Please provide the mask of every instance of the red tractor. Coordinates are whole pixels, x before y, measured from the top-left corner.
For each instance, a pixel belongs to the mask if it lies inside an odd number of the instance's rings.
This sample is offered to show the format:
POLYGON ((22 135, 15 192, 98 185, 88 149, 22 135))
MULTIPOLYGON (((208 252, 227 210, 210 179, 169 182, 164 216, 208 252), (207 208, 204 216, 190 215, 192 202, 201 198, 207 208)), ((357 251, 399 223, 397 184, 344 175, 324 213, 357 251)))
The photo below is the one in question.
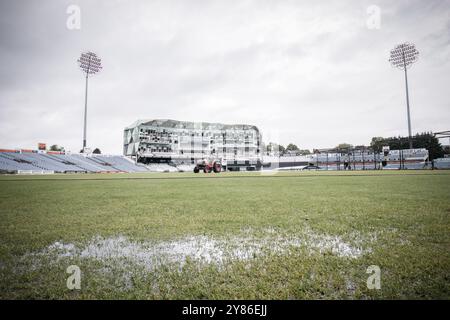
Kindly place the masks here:
POLYGON ((194 169, 194 173, 198 173, 201 169, 205 173, 210 173, 214 170, 214 173, 218 173, 222 171, 222 166, 220 161, 218 160, 210 160, 205 159, 197 161, 197 164, 194 169))

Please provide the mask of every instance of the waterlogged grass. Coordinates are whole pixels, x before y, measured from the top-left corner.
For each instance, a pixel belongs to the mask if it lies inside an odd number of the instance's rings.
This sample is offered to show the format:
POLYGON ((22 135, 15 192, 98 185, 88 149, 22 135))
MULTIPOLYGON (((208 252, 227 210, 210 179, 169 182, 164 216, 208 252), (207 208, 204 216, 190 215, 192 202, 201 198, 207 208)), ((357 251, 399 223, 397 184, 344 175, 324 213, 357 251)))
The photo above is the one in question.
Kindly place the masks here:
POLYGON ((256 298, 271 299, 357 299, 450 298, 450 171, 366 172, 286 172, 275 174, 243 173, 201 174, 120 174, 28 176, 0 176, 0 298, 103 299, 107 298, 150 299, 256 298), (73 264, 79 266, 82 273, 80 290, 68 291, 66 267, 73 264), (381 268, 381 290, 367 289, 367 268, 372 264, 381 268))

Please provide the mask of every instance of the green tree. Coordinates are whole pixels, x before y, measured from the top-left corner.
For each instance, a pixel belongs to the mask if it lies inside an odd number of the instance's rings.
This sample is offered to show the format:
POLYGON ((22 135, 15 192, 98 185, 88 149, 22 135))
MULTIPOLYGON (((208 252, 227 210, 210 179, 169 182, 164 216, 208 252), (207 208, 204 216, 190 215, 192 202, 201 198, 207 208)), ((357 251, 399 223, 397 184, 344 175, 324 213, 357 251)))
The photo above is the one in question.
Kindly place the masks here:
POLYGON ((335 148, 337 149, 344 150, 348 150, 353 148, 353 145, 346 143, 341 143, 335 148))
POLYGON ((274 143, 270 142, 269 143, 265 145, 265 151, 268 152, 272 152, 274 149, 274 143))
POLYGON ((62 147, 58 145, 54 144, 55 145, 50 146, 50 149, 48 150, 53 151, 64 151, 64 147, 62 147))
MULTIPOLYGON (((444 150, 438 139, 430 132, 424 132, 416 135, 412 137, 413 147, 416 148, 424 148, 428 150, 429 154, 429 159, 432 160, 444 156, 444 150)), ((383 146, 388 146, 392 149, 409 149, 409 141, 408 137, 402 137, 391 137, 387 138, 377 137, 372 138, 371 146, 376 152, 380 152, 383 146)))
POLYGON ((448 154, 446 155, 450 154, 450 145, 447 145, 443 147, 444 153, 444 154, 448 154))
POLYGON ((375 152, 381 152, 384 144, 385 138, 381 137, 373 137, 371 141, 370 146, 375 152))
POLYGON ((306 155, 311 154, 310 150, 306 149, 298 149, 300 148, 296 145, 291 143, 289 144, 288 144, 285 150, 286 151, 292 153, 296 155, 306 155))
POLYGON ((101 154, 101 150, 99 148, 95 148, 93 152, 93 154, 101 154))
POLYGON ((269 142, 266 147, 266 151, 269 152, 279 152, 280 154, 284 154, 285 150, 284 146, 276 144, 277 143, 269 142))

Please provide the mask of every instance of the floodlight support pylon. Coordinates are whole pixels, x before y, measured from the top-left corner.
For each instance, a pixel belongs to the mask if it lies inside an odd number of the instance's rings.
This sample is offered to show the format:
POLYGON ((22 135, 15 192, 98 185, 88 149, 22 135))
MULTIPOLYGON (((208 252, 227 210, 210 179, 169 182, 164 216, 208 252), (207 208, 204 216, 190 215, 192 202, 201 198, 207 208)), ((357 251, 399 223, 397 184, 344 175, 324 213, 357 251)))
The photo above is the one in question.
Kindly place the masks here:
POLYGON ((408 82, 407 67, 412 65, 413 63, 417 61, 419 53, 416 49, 414 44, 408 43, 403 43, 396 46, 391 52, 390 58, 389 60, 393 66, 398 68, 403 69, 405 78, 405 88, 406 96, 407 112, 408 132, 408 136, 409 148, 412 149, 413 147, 413 142, 411 125, 411 121, 409 99, 409 93, 408 82))
POLYGON ((407 69, 406 67, 405 54, 403 49, 402 51, 403 65, 405 77, 406 100, 407 106, 407 110, 408 130, 408 136, 409 148, 411 149, 413 148, 412 139, 411 119, 410 116, 409 96, 408 84, 407 69))
POLYGON ((95 74, 102 69, 101 63, 101 59, 97 57, 96 53, 90 52, 86 52, 81 54, 81 56, 78 60, 80 68, 85 74, 86 79, 85 80, 85 103, 84 114, 83 137, 83 149, 82 151, 83 153, 87 145, 87 108, 89 75, 91 74, 95 74))
POLYGON ((83 151, 86 147, 86 142, 87 124, 87 108, 88 90, 88 77, 89 73, 87 72, 86 71, 86 75, 85 94, 85 105, 84 116, 84 120, 83 139, 83 151))

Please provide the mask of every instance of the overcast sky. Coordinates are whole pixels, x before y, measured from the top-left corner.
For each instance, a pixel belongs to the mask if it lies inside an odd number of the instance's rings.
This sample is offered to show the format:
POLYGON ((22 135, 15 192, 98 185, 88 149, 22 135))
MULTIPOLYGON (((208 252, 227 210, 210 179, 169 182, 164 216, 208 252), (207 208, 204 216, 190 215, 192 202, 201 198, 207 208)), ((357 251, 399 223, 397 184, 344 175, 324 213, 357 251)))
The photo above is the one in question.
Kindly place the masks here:
POLYGON ((76 62, 81 52, 90 50, 102 57, 103 71, 90 79, 88 107, 88 147, 98 147, 105 153, 122 153, 123 129, 137 119, 162 118, 193 121, 255 124, 261 129, 265 141, 274 140, 284 144, 292 142, 305 149, 332 147, 339 143, 368 144, 373 136, 407 135, 404 74, 388 64, 389 52, 396 44, 407 41, 415 43, 421 57, 409 70, 410 99, 413 132, 450 130, 450 1, 342 1, 229 1, 151 1, 77 1, 45 0, 35 1, 1 0, 0 8, 0 148, 36 148, 38 142, 63 145, 67 150, 78 151, 82 144, 84 98, 84 78, 76 62), (80 29, 69 29, 75 15, 66 12, 71 4, 80 7, 80 29), (380 11, 379 26, 377 22, 377 7, 380 11))

